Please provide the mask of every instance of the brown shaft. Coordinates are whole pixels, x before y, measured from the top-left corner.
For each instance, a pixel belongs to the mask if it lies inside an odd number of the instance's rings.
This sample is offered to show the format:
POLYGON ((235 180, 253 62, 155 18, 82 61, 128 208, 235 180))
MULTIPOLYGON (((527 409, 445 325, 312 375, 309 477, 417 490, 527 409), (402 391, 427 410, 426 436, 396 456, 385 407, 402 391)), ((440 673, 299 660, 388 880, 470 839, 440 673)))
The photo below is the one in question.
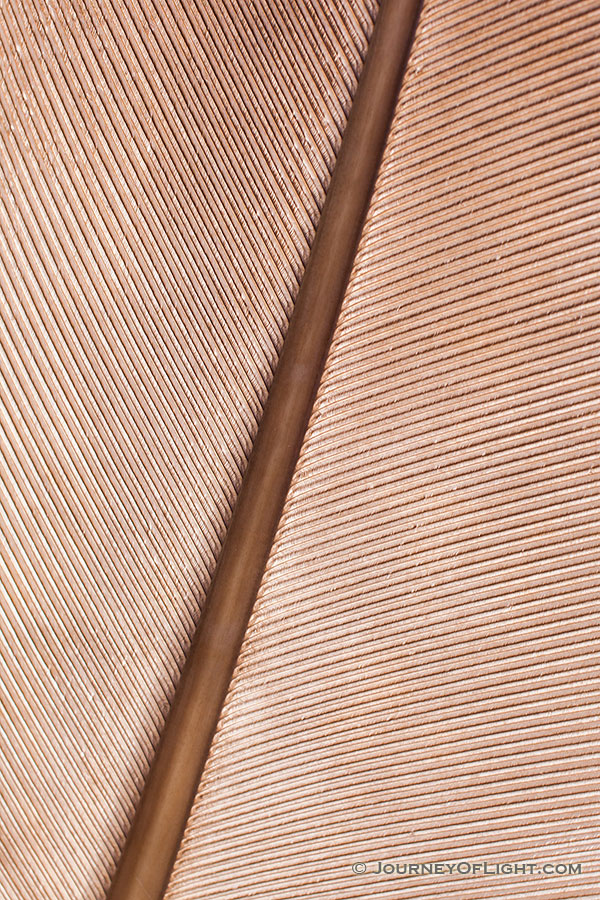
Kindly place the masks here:
POLYGON ((158 900, 163 896, 234 668, 301 445, 340 304, 342 300, 391 119, 418 10, 420 0, 383 0, 309 259, 256 440, 204 610, 110 893, 109 900, 158 900))

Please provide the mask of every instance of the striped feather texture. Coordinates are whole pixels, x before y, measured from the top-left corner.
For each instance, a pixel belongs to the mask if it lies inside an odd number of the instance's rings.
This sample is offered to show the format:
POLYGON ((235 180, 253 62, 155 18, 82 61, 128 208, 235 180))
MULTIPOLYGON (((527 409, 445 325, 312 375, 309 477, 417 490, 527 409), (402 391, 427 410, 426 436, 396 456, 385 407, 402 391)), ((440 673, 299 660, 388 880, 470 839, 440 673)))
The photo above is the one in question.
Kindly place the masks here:
POLYGON ((0 637, 1 647, 0 896, 12 900, 104 897, 139 795, 229 519, 332 170, 376 12, 375 0, 217 0, 206 2, 11 0, 0 5, 0 288, 1 400, 0 637))
POLYGON ((171 900, 199 898, 417 898, 443 900, 598 898, 599 718, 598 604, 600 308, 599 212, 600 12, 597 2, 426 0, 386 154, 310 426, 228 698, 167 896, 171 900), (489 871, 407 875, 376 872, 378 864, 459 863, 488 863, 489 871), (543 873, 544 865, 581 864, 581 873, 543 873), (531 864, 533 870, 494 872, 501 864, 531 864))

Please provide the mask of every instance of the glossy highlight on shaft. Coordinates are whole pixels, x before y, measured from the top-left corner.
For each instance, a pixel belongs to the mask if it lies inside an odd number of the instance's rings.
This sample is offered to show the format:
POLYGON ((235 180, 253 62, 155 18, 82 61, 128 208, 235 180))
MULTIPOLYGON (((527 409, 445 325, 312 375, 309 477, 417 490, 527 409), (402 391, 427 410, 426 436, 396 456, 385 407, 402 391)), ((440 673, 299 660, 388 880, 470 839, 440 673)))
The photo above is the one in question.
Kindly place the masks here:
POLYGON ((300 449, 340 305, 348 279, 393 112, 420 4, 415 0, 383 0, 327 197, 256 440, 206 603, 109 896, 109 900, 159 900, 164 893, 229 684, 300 449))

